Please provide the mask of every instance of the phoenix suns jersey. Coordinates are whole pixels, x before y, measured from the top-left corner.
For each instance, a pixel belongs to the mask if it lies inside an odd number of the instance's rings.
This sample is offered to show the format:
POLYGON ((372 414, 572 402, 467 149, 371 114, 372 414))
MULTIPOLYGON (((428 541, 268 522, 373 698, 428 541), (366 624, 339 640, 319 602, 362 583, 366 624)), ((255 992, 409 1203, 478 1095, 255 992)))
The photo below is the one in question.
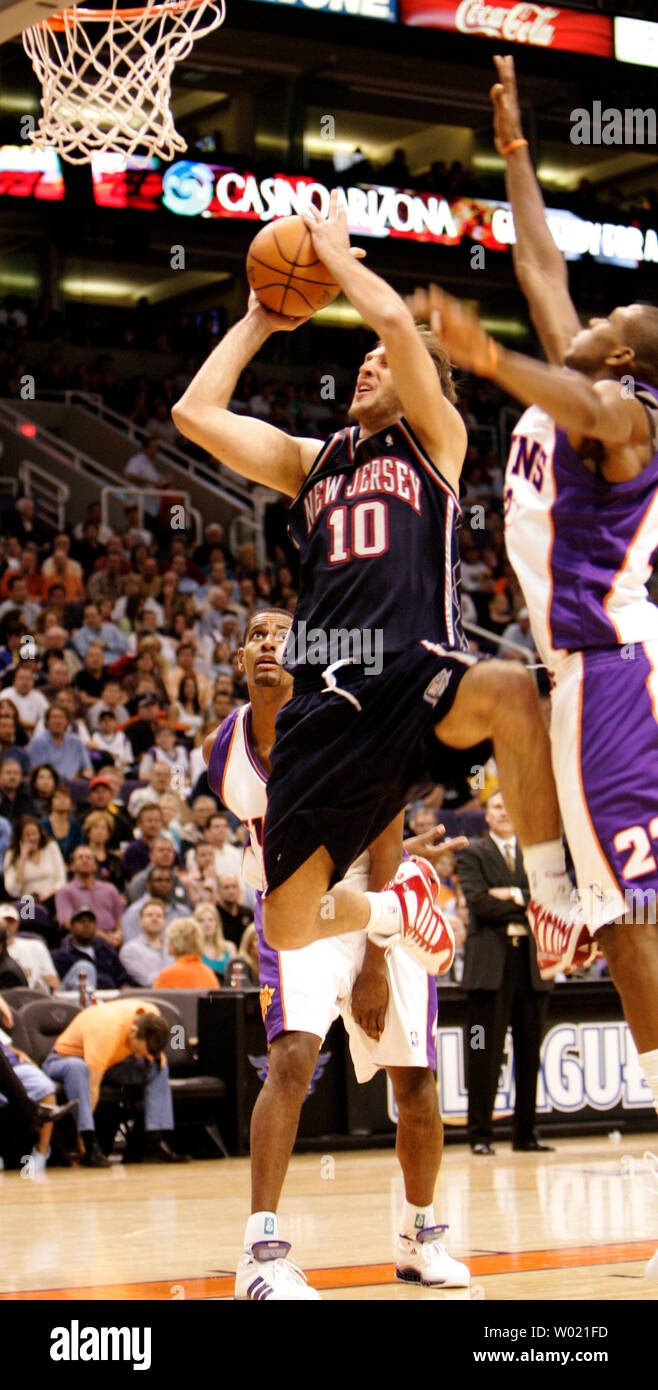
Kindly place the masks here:
MULTIPOLYGON (((567 439, 566 433, 538 406, 527 409, 513 431, 505 479, 505 530, 508 555, 523 591, 538 652, 548 668, 555 671, 569 653, 658 640, 658 609, 648 598, 647 585, 658 544, 658 441, 654 435, 656 451, 645 469, 636 478, 613 484, 589 469, 567 439)), ((636 386, 636 395, 650 407, 658 405, 658 390, 636 386)), ((658 414, 651 408, 652 425, 658 414)))
POLYGON ((251 738, 251 704, 246 704, 231 712, 220 727, 212 747, 208 768, 208 781, 211 789, 248 829, 249 845, 245 848, 243 858, 243 879, 251 886, 261 891, 265 889, 262 845, 264 820, 267 804, 267 775, 258 760, 251 738))
POLYGON ((463 651, 466 647, 461 621, 459 553, 457 539, 461 513, 458 497, 423 449, 404 419, 361 441, 357 425, 330 436, 319 453, 289 513, 289 532, 300 553, 300 594, 283 664, 298 676, 316 673, 319 682, 322 668, 344 657, 364 666, 374 666, 375 655, 384 660, 397 655, 417 641, 428 640, 463 651))

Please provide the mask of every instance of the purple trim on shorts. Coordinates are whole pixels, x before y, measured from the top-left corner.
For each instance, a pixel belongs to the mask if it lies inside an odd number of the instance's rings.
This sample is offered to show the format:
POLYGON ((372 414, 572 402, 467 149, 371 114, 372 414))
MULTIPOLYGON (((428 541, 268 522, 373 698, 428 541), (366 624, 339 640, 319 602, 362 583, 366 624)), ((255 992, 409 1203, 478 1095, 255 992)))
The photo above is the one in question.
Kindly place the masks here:
MULTIPOLYGON (((638 644, 612 651, 583 653, 584 668, 581 725, 581 773, 583 790, 593 828, 611 871, 621 890, 658 890, 658 835, 650 835, 649 825, 658 815, 658 727, 647 682, 653 668, 643 647, 638 644), (616 850, 614 842, 619 833, 639 826, 652 842, 643 858, 654 869, 629 878, 623 876, 634 854, 632 840, 616 850)), ((589 889, 591 885, 582 884, 580 889, 589 889)))
POLYGON ((436 1045, 438 1010, 438 990, 436 978, 428 975, 427 979, 428 985, 427 1028, 426 1034, 427 1064, 431 1070, 436 1071, 437 1067, 437 1052, 436 1045))
POLYGON ((212 792, 223 799, 222 794, 222 784, 231 743, 240 709, 236 707, 236 710, 232 711, 219 728, 212 746, 208 766, 208 783, 212 792))
POLYGON ((286 1023, 281 986, 279 953, 267 944, 264 937, 262 914, 262 894, 257 890, 254 917, 254 922, 257 930, 259 962, 259 981, 261 988, 261 1007, 268 1045, 281 1033, 286 1031, 286 1023))

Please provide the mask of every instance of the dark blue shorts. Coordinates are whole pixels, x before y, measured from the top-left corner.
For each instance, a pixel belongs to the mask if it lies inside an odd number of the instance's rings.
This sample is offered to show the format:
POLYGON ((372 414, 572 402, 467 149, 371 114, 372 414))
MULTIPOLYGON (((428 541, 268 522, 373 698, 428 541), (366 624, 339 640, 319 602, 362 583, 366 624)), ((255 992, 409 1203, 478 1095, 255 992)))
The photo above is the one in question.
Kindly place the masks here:
POLYGON ((451 649, 418 643, 386 664, 379 675, 364 675, 362 669, 345 666, 336 672, 336 682, 360 705, 316 682, 305 690, 296 679, 293 696, 277 715, 275 744, 272 752, 264 835, 264 858, 268 892, 285 882, 321 845, 327 849, 339 878, 406 805, 412 789, 428 782, 452 781, 470 774, 475 764, 483 764, 492 751, 488 742, 460 751, 438 743, 432 728, 449 713, 462 678, 478 657, 451 649))

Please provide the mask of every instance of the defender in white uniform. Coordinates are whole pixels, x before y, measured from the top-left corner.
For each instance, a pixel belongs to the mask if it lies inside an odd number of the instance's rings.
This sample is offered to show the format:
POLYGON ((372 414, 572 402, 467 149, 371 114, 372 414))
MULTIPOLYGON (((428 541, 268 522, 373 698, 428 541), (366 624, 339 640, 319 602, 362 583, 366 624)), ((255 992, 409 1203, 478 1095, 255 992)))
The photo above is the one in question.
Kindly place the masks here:
MULTIPOLYGON (((277 1205, 297 1130, 301 1105, 313 1076, 320 1046, 332 1022, 342 1014, 358 1081, 365 1082, 382 1066, 389 1071, 399 1112, 398 1151, 405 1181, 406 1198, 396 1250, 396 1277, 438 1287, 466 1286, 471 1280, 467 1269, 448 1255, 440 1239, 445 1228, 435 1226, 433 1195, 441 1152, 441 1130, 435 1084, 437 996, 435 979, 400 945, 385 954, 368 942, 366 931, 323 939, 299 950, 278 952, 267 945, 262 932, 260 895, 265 887, 262 852, 263 825, 267 807, 267 767, 277 711, 289 696, 292 680, 278 660, 291 620, 289 615, 268 609, 249 620, 242 656, 252 702, 234 711, 205 745, 210 786, 249 829, 249 842, 244 854, 243 877, 258 890, 256 920, 259 935, 260 999, 269 1048, 269 1073, 251 1119, 252 1207, 236 1281, 236 1297, 247 1299, 294 1299, 319 1297, 287 1257, 290 1246, 278 1239, 277 1205), (352 1006, 355 986, 361 993, 356 1023, 352 1006)), ((381 858, 383 882, 398 863, 398 826, 383 847, 379 841, 371 848, 374 861, 381 858)), ((348 876, 365 891, 373 868, 367 852, 351 867, 348 876)))

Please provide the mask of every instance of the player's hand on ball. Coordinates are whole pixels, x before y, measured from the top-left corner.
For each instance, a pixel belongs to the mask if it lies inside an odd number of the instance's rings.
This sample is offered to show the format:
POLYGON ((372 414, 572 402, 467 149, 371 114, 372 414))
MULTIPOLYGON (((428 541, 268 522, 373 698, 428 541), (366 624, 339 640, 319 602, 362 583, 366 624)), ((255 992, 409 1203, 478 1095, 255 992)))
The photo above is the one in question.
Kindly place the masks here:
POLYGON ((404 848, 407 854, 423 857, 431 863, 435 863, 442 855, 448 852, 454 853, 468 845, 468 839, 464 835, 452 838, 442 838, 445 833, 444 826, 440 824, 404 841, 404 848))
POLYGON ((247 310, 247 317, 257 322, 270 333, 278 331, 292 331, 307 322, 314 314, 316 310, 311 310, 305 315, 297 317, 291 317, 279 314, 266 308, 258 298, 256 292, 252 289, 249 294, 247 310))
POLYGON ((354 983, 351 999, 351 1011, 357 1025, 374 1041, 378 1041, 384 1029, 389 995, 389 989, 385 963, 379 968, 366 964, 354 983))
POLYGON ((512 141, 523 138, 522 122, 518 98, 514 61, 511 56, 495 56, 494 61, 500 80, 492 86, 490 94, 494 109, 494 137, 497 150, 502 154, 512 141))

